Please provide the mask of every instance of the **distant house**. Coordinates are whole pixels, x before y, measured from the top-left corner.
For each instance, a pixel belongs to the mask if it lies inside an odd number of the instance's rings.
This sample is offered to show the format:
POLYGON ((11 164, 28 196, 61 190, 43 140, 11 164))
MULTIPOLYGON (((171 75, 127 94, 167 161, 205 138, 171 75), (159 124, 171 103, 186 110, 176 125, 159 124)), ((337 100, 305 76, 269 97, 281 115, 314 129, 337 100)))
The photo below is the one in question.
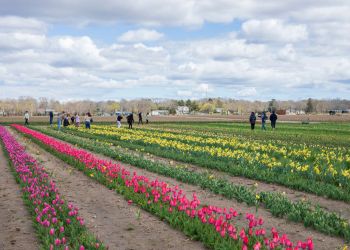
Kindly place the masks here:
POLYGON ((152 110, 151 113, 152 116, 167 115, 169 115, 169 110, 152 110))
POLYGON ((305 111, 303 110, 289 109, 287 110, 286 111, 286 115, 304 115, 305 113, 305 111))
POLYGON ((223 111, 223 108, 215 108, 214 114, 215 113, 223 113, 224 109, 223 111))
POLYGON ((179 115, 189 114, 190 112, 190 110, 188 106, 178 106, 176 109, 176 114, 179 115))

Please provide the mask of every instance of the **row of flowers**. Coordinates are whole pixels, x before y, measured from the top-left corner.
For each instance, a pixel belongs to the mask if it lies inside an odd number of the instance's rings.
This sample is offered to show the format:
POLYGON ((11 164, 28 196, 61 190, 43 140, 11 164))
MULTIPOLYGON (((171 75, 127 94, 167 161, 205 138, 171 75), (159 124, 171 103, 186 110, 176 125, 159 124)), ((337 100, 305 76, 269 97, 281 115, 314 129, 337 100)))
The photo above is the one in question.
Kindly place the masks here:
POLYGON ((171 160, 169 163, 156 161, 153 159, 145 159, 150 155, 141 151, 137 154, 133 151, 127 152, 123 149, 119 147, 111 147, 109 143, 102 140, 95 140, 74 135, 66 130, 63 133, 56 130, 42 127, 33 127, 38 131, 96 153, 101 154, 142 169, 175 179, 179 181, 193 185, 199 186, 216 194, 222 195, 228 199, 234 199, 240 202, 245 202, 248 206, 265 207, 273 216, 285 218, 292 221, 303 223, 305 227, 311 227, 323 233, 330 235, 339 236, 349 240, 350 238, 350 227, 347 219, 335 213, 322 208, 316 204, 312 204, 304 199, 297 201, 290 200, 284 193, 259 191, 258 183, 252 187, 247 187, 216 176, 207 171, 203 172, 195 172, 183 165, 175 164, 171 160))
POLYGON ((173 187, 164 182, 156 180, 151 180, 144 176, 139 175, 135 172, 131 173, 120 165, 98 158, 92 154, 84 150, 75 148, 66 143, 61 142, 55 139, 38 132, 19 125, 12 125, 19 131, 30 136, 44 144, 59 156, 74 165, 81 169, 90 176, 109 186, 112 186, 132 202, 168 221, 172 225, 191 235, 191 237, 201 240, 204 244, 211 248, 220 246, 224 248, 237 249, 263 249, 267 248, 272 249, 284 248, 289 249, 313 249, 313 243, 311 238, 304 242, 300 241, 294 245, 285 234, 280 235, 275 228, 270 229, 272 234, 268 235, 263 227, 263 218, 257 218, 252 214, 245 214, 246 223, 239 220, 237 211, 232 208, 222 208, 215 206, 203 206, 194 192, 190 198, 177 186, 173 187))
MULTIPOLYGON (((269 168, 255 161, 254 157, 249 156, 250 153, 239 150, 233 150, 235 158, 212 156, 209 152, 213 147, 205 146, 185 145, 181 142, 154 137, 152 135, 139 137, 133 132, 128 136, 128 130, 118 130, 111 127, 98 126, 94 126, 94 128, 88 131, 81 131, 75 128, 66 129, 65 132, 75 134, 83 137, 92 138, 109 142, 113 145, 118 145, 134 149, 141 147, 144 151, 155 155, 172 159, 197 165, 203 167, 230 173, 231 175, 242 176, 263 181, 277 183, 295 189, 338 200, 350 201, 349 187, 347 186, 350 182, 343 176, 338 178, 344 185, 334 183, 333 176, 322 176, 322 179, 328 179, 329 183, 322 181, 313 172, 296 172, 292 166, 284 167, 285 166, 269 168), (104 127, 104 129, 99 128, 104 127)), ((275 162, 279 162, 274 156, 269 159, 267 155, 263 157, 266 161, 275 162)), ((257 151, 255 155, 260 154, 257 151)))
MULTIPOLYGON (((234 137, 213 137, 203 136, 199 134, 195 135, 188 135, 181 133, 143 129, 136 129, 132 131, 125 129, 120 129, 110 126, 94 126, 94 129, 87 133, 102 135, 107 135, 119 138, 120 140, 135 141, 141 141, 147 144, 153 144, 161 147, 172 148, 182 151, 191 152, 205 153, 211 156, 225 158, 230 158, 238 160, 243 159, 250 164, 261 165, 271 169, 287 171, 291 173, 299 173, 306 176, 328 182, 344 185, 350 185, 350 173, 347 169, 350 164, 350 155, 348 151, 338 148, 335 150, 319 147, 315 148, 304 145, 284 145, 267 142, 260 142, 234 137)), ((69 129, 80 129, 73 127, 69 129)))
POLYGON ((48 173, 45 170, 33 157, 26 153, 25 148, 16 141, 6 128, 0 126, 0 137, 6 153, 12 166, 17 180, 20 184, 24 201, 33 217, 33 221, 42 245, 42 249, 77 249, 81 250, 88 249, 105 249, 104 245, 91 234, 89 233, 84 225, 84 219, 78 213, 78 208, 72 204, 67 204, 59 192, 54 181, 50 180, 48 173))

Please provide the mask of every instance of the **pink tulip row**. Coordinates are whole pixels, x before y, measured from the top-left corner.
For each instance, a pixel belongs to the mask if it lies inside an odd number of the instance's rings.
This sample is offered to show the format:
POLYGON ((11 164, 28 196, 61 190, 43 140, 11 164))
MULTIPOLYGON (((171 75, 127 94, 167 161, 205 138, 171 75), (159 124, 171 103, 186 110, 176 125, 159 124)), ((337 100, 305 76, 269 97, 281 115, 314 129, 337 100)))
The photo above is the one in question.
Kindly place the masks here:
POLYGON ((262 218, 258 218, 251 214, 246 213, 247 226, 239 229, 237 225, 237 220, 238 212, 232 208, 222 208, 215 206, 200 206, 201 202, 194 192, 191 199, 177 186, 172 187, 164 182, 156 180, 150 180, 145 176, 137 175, 136 172, 131 173, 119 164, 112 163, 111 161, 103 160, 84 150, 79 149, 36 131, 32 130, 20 125, 12 125, 19 131, 31 136, 60 153, 74 158, 88 169, 99 172, 112 182, 116 178, 121 178, 125 186, 133 189, 134 193, 142 194, 148 200, 148 204, 157 204, 168 206, 168 212, 171 213, 175 210, 184 213, 189 217, 194 219, 198 218, 202 223, 211 225, 222 238, 232 239, 242 245, 242 249, 246 249, 253 244, 253 249, 258 250, 264 248, 272 249, 283 248, 292 250, 301 249, 313 250, 313 242, 311 238, 304 242, 299 241, 294 245, 285 234, 281 235, 272 227, 270 236, 267 235, 265 230, 262 226, 264 222, 262 218))
MULTIPOLYGON (((84 219, 78 216, 78 208, 71 204, 67 205, 60 195, 54 182, 50 180, 48 175, 35 159, 25 152, 25 148, 19 144, 16 140, 4 127, 0 126, 0 137, 18 176, 19 176, 22 188, 22 191, 29 200, 31 208, 33 209, 36 215, 36 221, 41 227, 40 231, 45 233, 44 237, 48 237, 50 239, 51 243, 49 247, 51 250, 55 248, 69 250, 69 238, 64 231, 71 226, 75 226, 73 222, 75 222, 80 226, 84 226, 84 219)), ((80 244, 79 249, 82 250, 86 248, 80 244)))

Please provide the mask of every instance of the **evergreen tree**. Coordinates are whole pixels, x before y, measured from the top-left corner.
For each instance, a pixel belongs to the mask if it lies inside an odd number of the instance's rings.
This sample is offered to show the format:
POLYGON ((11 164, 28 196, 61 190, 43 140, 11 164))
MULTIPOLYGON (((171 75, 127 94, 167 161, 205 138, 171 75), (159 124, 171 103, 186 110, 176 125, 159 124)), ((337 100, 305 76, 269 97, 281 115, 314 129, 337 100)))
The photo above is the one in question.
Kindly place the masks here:
POLYGON ((314 111, 314 107, 313 102, 311 98, 310 97, 307 101, 307 102, 305 110, 306 113, 312 113, 314 111))
POLYGON ((277 109, 277 103, 276 99, 271 99, 273 100, 269 101, 268 107, 268 111, 271 112, 276 111, 277 109))

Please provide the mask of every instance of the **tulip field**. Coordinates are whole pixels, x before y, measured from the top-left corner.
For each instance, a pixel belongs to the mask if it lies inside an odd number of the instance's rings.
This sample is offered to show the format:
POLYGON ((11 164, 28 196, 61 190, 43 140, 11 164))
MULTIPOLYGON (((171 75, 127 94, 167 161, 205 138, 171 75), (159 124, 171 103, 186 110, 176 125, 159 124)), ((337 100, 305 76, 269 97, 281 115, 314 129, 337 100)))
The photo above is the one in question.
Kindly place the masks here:
POLYGON ((167 122, 136 126, 132 129, 118 128, 114 125, 94 124, 91 129, 69 126, 58 131, 57 127, 51 127, 39 125, 26 127, 21 125, 0 126, 0 143, 9 168, 21 192, 25 209, 29 212, 38 245, 42 249, 263 249, 347 249, 350 237, 350 126, 346 124, 323 123, 306 125, 292 124, 281 124, 276 131, 251 131, 247 125, 242 123, 167 122), (103 202, 99 202, 95 208, 86 204, 92 196, 92 192, 96 192, 103 202), (113 211, 119 213, 127 224, 124 230, 121 219, 116 219, 113 211), (89 212, 97 214, 99 209, 103 211, 105 220, 99 216, 90 216, 89 212), (156 244, 157 238, 169 245, 156 244), (82 192, 78 197, 70 194, 75 192, 82 192), (70 173, 62 176, 62 171, 70 173), (133 248, 138 241, 142 243, 133 248), (118 236, 118 242, 112 240, 118 236))

